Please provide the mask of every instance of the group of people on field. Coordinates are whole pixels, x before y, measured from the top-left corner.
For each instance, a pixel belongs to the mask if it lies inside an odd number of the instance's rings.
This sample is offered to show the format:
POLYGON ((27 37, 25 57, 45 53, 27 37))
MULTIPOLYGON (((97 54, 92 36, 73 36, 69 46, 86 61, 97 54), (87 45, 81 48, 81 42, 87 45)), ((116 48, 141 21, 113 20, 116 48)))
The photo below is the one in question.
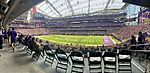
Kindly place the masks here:
POLYGON ((16 41, 17 33, 14 28, 10 28, 7 30, 8 29, 4 29, 0 28, 0 49, 3 49, 3 43, 8 44, 13 48, 13 53, 14 51, 16 41))

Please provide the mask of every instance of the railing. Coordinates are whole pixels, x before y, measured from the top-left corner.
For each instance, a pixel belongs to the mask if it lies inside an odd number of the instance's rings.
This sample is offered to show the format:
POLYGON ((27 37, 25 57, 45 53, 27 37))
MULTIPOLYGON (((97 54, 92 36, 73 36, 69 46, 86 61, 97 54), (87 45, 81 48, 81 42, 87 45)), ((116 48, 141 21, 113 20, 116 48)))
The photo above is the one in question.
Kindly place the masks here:
POLYGON ((131 45, 128 47, 132 47, 133 46, 137 48, 133 50, 132 51, 131 49, 133 58, 132 63, 137 69, 138 70, 142 73, 150 73, 149 70, 150 70, 149 65, 150 67, 150 62, 149 58, 150 54, 150 43, 148 43, 144 44, 131 45), (143 48, 139 48, 139 46, 141 47, 143 48))

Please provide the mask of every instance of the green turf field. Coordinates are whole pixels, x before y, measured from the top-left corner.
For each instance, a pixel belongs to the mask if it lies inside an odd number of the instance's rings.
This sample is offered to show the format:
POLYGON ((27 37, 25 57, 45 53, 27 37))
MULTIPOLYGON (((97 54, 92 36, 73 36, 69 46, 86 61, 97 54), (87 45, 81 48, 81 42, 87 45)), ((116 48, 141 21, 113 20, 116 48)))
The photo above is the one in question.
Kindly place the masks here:
POLYGON ((35 36, 38 37, 40 39, 44 40, 48 40, 48 41, 60 44, 65 44, 63 45, 67 44, 78 45, 93 46, 98 46, 96 45, 100 46, 103 45, 103 37, 105 36, 85 36, 71 35, 44 35, 42 36, 35 36))

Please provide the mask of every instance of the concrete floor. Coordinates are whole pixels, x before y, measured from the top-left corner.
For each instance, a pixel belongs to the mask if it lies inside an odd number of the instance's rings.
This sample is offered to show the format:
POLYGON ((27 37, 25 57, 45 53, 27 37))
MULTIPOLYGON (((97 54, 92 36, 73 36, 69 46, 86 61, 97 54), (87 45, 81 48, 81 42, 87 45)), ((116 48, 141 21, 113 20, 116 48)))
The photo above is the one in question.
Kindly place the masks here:
POLYGON ((26 52, 24 52, 20 49, 16 49, 16 51, 14 52, 12 52, 12 49, 6 45, 5 45, 3 49, 0 50, 1 57, 0 58, 0 73, 46 73, 40 69, 36 66, 31 58, 31 57, 28 56, 24 53, 26 52))
MULTIPOLYGON (((57 61, 55 60, 52 66, 48 63, 44 63, 44 58, 40 57, 38 61, 37 62, 32 60, 31 56, 27 55, 25 51, 24 50, 20 48, 16 48, 15 52, 12 52, 12 50, 9 46, 8 48, 8 45, 5 45, 3 49, 0 50, 0 54, 2 55, 0 58, 0 73, 64 73, 64 71, 60 69, 58 69, 58 71, 55 70, 57 61)), ((142 73, 138 71, 140 69, 137 69, 133 64, 132 67, 133 68, 132 73, 142 73)), ((88 68, 88 64, 89 63, 85 62, 86 63, 86 67, 84 71, 84 73, 89 73, 88 70, 89 72, 88 68)), ((67 71, 67 73, 70 73, 71 71, 71 66, 70 66, 67 71)))

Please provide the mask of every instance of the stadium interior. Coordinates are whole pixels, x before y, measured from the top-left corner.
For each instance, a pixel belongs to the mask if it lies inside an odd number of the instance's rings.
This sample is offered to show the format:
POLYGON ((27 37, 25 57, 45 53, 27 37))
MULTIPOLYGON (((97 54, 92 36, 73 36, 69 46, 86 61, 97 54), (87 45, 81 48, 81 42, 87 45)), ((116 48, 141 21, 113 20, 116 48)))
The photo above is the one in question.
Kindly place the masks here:
POLYGON ((150 73, 150 0, 0 0, 0 73, 150 73), (12 43, 13 39, 12 38, 13 32, 17 32, 17 35, 14 42, 12 43))

